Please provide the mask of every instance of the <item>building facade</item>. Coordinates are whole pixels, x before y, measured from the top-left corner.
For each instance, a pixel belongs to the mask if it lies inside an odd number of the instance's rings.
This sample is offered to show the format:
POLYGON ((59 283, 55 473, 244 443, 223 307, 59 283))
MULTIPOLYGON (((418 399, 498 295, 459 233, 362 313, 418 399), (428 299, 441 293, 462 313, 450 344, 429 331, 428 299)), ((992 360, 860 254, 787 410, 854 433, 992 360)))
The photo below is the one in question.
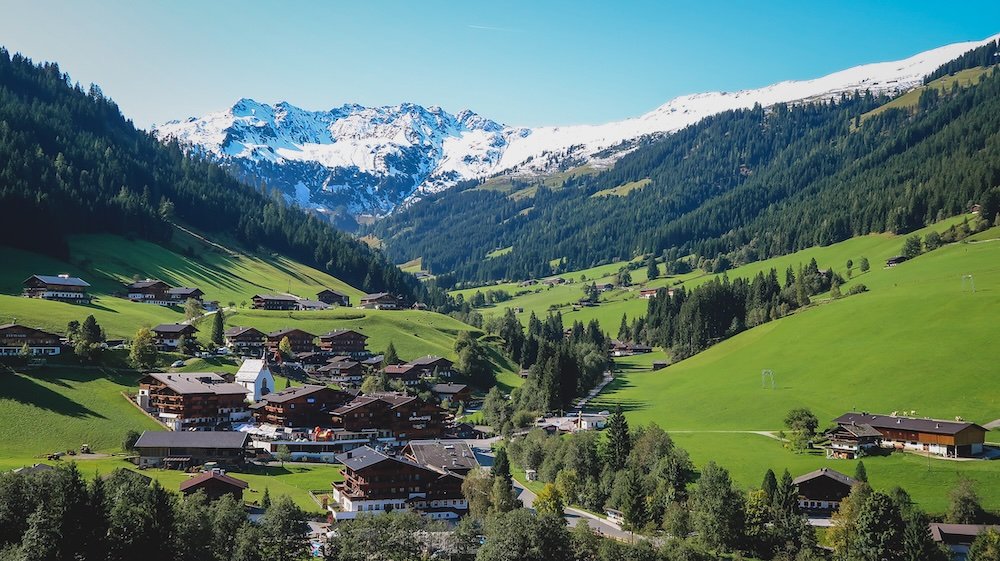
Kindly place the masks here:
POLYGON ((62 347, 60 336, 43 330, 12 323, 0 325, 0 356, 16 356, 22 353, 26 345, 31 356, 52 356, 59 355, 62 347))
POLYGON ((51 276, 47 275, 33 275, 23 282, 23 297, 36 298, 74 303, 89 303, 91 298, 87 291, 91 284, 79 278, 63 274, 51 276))
POLYGON ((137 400, 139 406, 156 417, 170 429, 176 431, 199 430, 227 430, 234 423, 250 419, 250 412, 245 402, 247 390, 244 386, 228 382, 219 375, 212 373, 151 373, 140 379, 137 400))

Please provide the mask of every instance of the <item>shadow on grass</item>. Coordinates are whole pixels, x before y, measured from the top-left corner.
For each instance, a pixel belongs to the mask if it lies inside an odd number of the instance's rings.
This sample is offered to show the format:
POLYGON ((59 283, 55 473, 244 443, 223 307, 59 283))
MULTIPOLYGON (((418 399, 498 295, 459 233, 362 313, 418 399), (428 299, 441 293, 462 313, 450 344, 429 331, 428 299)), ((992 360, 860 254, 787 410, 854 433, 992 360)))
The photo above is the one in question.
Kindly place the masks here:
MULTIPOLYGON (((4 384, 0 388, 0 399, 10 399, 65 416, 78 418, 89 417, 105 419, 106 417, 55 391, 38 383, 28 376, 18 374, 7 376, 4 384)), ((45 379, 58 384, 55 380, 45 379)), ((68 387, 63 381, 61 385, 68 387)))

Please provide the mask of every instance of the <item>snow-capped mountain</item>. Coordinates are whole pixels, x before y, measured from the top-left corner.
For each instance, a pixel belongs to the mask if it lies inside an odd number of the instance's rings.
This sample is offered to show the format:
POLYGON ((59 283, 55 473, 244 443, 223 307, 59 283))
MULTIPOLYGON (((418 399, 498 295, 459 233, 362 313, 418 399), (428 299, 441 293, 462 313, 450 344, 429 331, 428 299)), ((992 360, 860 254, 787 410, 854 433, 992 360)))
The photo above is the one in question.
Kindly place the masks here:
POLYGON ((192 150, 210 156, 248 180, 281 190, 288 199, 318 210, 384 214, 411 198, 448 188, 459 181, 501 174, 539 174, 578 164, 605 165, 631 149, 640 138, 673 132, 711 115, 732 109, 835 98, 846 92, 898 93, 918 86, 926 74, 971 49, 995 39, 1000 35, 982 41, 959 43, 933 49, 899 61, 862 65, 812 80, 782 82, 759 89, 680 96, 639 117, 606 124, 534 128, 505 126, 467 110, 452 115, 440 108, 406 104, 372 108, 349 104, 329 111, 308 111, 284 102, 270 105, 243 98, 229 109, 202 117, 169 122, 153 130, 160 140, 176 140, 192 150))

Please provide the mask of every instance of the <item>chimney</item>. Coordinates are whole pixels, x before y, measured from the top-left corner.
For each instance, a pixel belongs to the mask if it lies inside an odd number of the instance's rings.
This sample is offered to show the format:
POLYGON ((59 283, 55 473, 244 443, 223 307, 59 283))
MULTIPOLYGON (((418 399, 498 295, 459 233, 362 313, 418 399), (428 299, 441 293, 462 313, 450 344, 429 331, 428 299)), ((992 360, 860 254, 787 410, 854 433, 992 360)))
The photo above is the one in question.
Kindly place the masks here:
POLYGON ((347 457, 348 459, 352 459, 353 457, 353 452, 349 452, 351 451, 347 452, 347 457))
POLYGON ((59 275, 58 273, 58 278, 64 279, 68 279, 69 277, 69 275, 65 273, 60 273, 59 275))

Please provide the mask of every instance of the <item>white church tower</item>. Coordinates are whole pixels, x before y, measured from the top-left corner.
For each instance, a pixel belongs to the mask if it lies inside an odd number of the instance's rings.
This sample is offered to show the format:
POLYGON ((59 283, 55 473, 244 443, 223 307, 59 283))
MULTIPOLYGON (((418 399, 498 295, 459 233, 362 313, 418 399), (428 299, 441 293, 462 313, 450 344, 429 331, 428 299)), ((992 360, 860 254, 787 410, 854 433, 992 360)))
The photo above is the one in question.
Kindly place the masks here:
POLYGON ((275 387, 275 382, 273 377, 264 360, 260 359, 248 359, 243 362, 238 371, 234 381, 247 389, 247 400, 252 403, 259 401, 264 396, 274 391, 275 387))

